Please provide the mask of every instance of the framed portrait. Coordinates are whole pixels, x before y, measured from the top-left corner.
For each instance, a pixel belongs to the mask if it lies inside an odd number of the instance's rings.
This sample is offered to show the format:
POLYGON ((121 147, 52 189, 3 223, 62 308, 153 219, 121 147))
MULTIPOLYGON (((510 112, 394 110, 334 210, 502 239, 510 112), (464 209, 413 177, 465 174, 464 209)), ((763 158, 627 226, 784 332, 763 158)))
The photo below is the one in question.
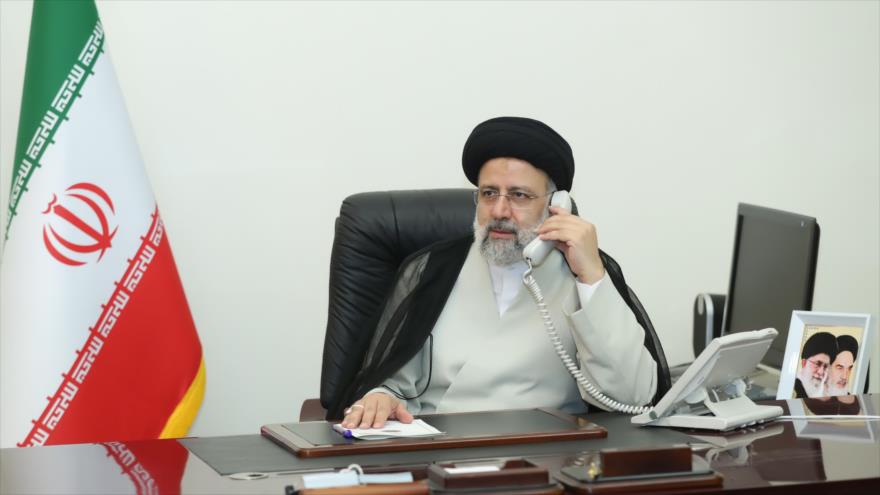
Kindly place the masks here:
POLYGON ((873 336, 870 314, 829 313, 802 311, 793 311, 791 320, 776 399, 828 397, 858 394, 864 389, 873 336))

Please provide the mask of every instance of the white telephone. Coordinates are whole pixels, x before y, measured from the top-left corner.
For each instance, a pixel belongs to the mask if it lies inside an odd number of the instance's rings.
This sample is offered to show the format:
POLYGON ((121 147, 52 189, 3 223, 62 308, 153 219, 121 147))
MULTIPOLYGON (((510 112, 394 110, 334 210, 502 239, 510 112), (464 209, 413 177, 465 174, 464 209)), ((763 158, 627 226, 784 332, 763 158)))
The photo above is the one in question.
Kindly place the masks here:
MULTIPOLYGON (((650 406, 637 406, 620 403, 606 396, 588 380, 566 350, 556 330, 550 314, 537 283, 532 275, 533 267, 541 264, 556 246, 556 241, 544 240, 537 238, 529 243, 523 250, 523 257, 529 266, 523 276, 523 282, 535 300, 545 325, 548 336, 557 354, 569 372, 580 385, 596 400, 611 409, 630 414, 640 414, 650 410, 650 406)), ((552 196, 549 206, 561 207, 570 211, 573 206, 568 191, 555 191, 552 196)))
MULTIPOLYGON (((540 265, 545 260, 547 256, 555 247, 555 241, 542 240, 539 238, 534 238, 523 250, 523 257, 533 265, 540 265)), ((549 206, 561 207, 569 211, 572 209, 572 203, 568 191, 557 191, 553 193, 549 206)))

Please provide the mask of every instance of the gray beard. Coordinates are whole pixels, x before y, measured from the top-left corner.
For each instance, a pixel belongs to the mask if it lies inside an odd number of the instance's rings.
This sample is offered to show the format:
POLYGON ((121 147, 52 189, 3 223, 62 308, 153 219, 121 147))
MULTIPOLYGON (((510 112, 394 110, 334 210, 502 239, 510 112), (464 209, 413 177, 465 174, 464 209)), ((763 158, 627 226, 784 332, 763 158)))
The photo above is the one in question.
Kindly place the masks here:
POLYGON ((838 388, 834 386, 829 385, 824 395, 831 396, 849 395, 849 393, 846 386, 842 388, 838 388))
POLYGON ((821 397, 825 395, 824 390, 824 381, 821 381, 814 379, 806 368, 802 368, 797 376, 801 381, 801 383, 808 397, 821 397))
POLYGON ((525 228, 518 228, 515 222, 511 220, 493 220, 481 227, 475 215, 473 226, 475 243, 479 246, 481 254, 488 263, 498 266, 508 266, 522 260, 522 252, 525 246, 538 236, 537 229, 550 214, 546 209, 544 214, 535 225, 525 228), (504 239, 490 238, 488 234, 490 230, 501 230, 513 233, 515 237, 511 239, 504 239))

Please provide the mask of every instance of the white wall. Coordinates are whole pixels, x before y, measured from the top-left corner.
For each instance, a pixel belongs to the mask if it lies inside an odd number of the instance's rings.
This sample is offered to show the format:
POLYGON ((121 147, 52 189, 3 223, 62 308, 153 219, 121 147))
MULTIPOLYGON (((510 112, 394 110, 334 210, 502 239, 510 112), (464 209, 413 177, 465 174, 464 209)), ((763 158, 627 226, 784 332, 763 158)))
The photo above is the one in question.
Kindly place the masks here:
MULTIPOLYGON (((365 190, 467 186, 459 167, 462 144, 474 124, 497 115, 531 115, 550 124, 571 142, 578 166, 573 193, 584 215, 598 225, 601 246, 616 257, 650 313, 672 364, 691 359, 691 306, 696 292, 726 292, 737 201, 749 202, 816 216, 823 228, 813 309, 880 314, 880 99, 880 8, 877 2, 548 3, 140 2, 98 2, 108 42, 204 347, 208 370, 208 391, 192 435, 255 433, 261 424, 295 419, 301 400, 318 394, 333 221, 344 196, 365 190)), ((31 6, 30 2, 0 2, 0 205, 7 203, 31 6)), ((878 350, 874 349, 872 389, 878 391, 878 350)))

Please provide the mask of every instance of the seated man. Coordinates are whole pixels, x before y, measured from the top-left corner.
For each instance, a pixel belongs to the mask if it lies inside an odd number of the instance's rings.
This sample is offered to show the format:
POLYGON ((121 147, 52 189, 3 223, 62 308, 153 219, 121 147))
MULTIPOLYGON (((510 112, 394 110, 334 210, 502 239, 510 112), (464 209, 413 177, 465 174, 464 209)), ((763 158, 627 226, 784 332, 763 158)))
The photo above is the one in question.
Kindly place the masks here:
POLYGON ((464 147, 463 166, 467 178, 478 187, 473 236, 437 243, 409 257, 403 264, 380 316, 361 370, 345 394, 350 400, 343 422, 346 427, 381 427, 388 418, 409 422, 414 414, 522 408, 553 407, 572 412, 586 411, 586 403, 600 404, 578 385, 555 352, 533 298, 523 285, 522 277, 527 268, 521 250, 535 237, 554 242, 557 248, 532 272, 544 295, 565 349, 574 356, 588 380, 610 397, 625 404, 645 405, 658 395, 658 362, 663 356, 658 340, 639 324, 638 305, 615 264, 608 272, 603 262, 615 263, 598 250, 596 229, 591 223, 560 208, 548 206, 553 191, 571 189, 575 164, 570 146, 560 135, 541 122, 525 118, 501 117, 481 123, 473 130, 464 147))

